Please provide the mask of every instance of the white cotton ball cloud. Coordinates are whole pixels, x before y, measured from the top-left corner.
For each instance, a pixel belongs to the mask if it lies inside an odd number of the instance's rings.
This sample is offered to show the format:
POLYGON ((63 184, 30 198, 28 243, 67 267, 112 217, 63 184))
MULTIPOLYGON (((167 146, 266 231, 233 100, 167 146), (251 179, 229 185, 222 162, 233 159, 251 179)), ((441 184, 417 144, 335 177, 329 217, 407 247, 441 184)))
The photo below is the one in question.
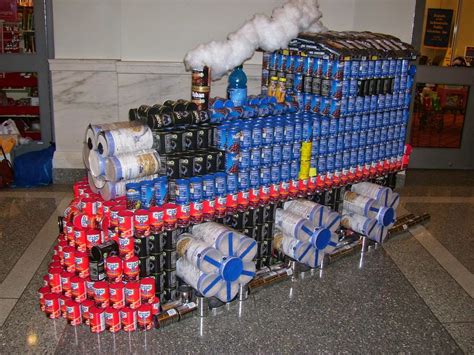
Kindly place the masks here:
POLYGON ((323 32, 327 30, 320 20, 322 16, 317 0, 289 0, 281 7, 274 9, 270 17, 263 15, 256 15, 239 29, 229 35, 227 40, 221 41, 213 41, 198 46, 186 54, 184 61, 187 69, 200 68, 207 66, 211 69, 211 75, 213 80, 219 79, 230 70, 241 64, 252 56, 257 49, 262 49, 266 51, 273 51, 279 49, 286 48, 289 42, 301 32, 307 31, 316 32, 323 32))

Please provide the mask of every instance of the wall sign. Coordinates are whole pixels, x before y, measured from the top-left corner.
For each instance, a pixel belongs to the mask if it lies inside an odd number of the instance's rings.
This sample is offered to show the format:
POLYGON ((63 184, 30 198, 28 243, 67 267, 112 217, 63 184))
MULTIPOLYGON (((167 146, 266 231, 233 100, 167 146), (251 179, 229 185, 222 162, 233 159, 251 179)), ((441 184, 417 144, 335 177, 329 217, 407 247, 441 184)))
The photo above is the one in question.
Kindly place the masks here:
POLYGON ((447 48, 449 45, 453 16, 453 9, 447 9, 429 8, 427 14, 426 26, 425 31, 424 42, 424 46, 430 47, 441 48, 447 48))

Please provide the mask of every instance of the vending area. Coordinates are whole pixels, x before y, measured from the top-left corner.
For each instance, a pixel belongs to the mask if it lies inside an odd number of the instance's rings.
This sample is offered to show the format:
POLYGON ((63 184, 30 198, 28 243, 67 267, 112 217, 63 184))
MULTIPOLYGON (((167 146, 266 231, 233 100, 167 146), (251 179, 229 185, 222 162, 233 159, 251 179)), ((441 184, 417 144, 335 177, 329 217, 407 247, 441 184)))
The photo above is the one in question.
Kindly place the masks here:
MULTIPOLYGON (((430 217, 410 215, 397 216, 399 196, 395 190, 397 176, 409 163, 410 147, 405 144, 413 82, 416 53, 411 46, 389 35, 367 32, 301 32, 280 49, 263 51, 261 93, 248 96, 245 73, 239 62, 224 70, 211 64, 192 66, 192 90, 181 97, 161 103, 146 103, 129 111, 129 119, 111 124, 90 124, 85 130, 83 153, 87 176, 74 184, 74 199, 58 220, 59 234, 43 287, 39 289, 39 305, 49 318, 65 318, 71 326, 88 326, 93 333, 158 329, 193 316, 206 317, 210 311, 237 300, 245 301, 250 294, 275 283, 293 279, 326 267, 348 253, 364 252, 381 244, 389 237, 430 217), (220 76, 230 70, 227 98, 212 96, 212 75, 220 76)), ((188 66, 197 60, 188 57, 188 66)))

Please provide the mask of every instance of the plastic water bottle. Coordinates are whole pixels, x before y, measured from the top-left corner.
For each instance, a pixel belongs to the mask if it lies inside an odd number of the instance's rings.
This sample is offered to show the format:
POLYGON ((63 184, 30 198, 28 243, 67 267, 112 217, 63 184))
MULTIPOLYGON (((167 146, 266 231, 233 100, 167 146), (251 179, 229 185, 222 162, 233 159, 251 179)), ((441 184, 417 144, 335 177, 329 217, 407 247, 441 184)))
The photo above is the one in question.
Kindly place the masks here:
POLYGON ((191 234, 186 233, 181 235, 177 242, 176 249, 179 256, 185 259, 190 263, 205 273, 218 273, 220 269, 221 263, 223 257, 222 253, 213 247, 209 246, 207 243, 192 236, 191 234))
POLYGON ((242 65, 235 68, 229 76, 227 92, 228 92, 228 98, 233 102, 235 106, 241 106, 245 104, 247 96, 247 77, 243 69, 242 65))
POLYGON ((358 194, 354 192, 345 192, 344 197, 343 208, 348 211, 371 218, 375 218, 379 223, 386 227, 390 227, 394 222, 396 217, 396 213, 394 209, 390 207, 384 207, 379 205, 375 200, 365 196, 358 194))

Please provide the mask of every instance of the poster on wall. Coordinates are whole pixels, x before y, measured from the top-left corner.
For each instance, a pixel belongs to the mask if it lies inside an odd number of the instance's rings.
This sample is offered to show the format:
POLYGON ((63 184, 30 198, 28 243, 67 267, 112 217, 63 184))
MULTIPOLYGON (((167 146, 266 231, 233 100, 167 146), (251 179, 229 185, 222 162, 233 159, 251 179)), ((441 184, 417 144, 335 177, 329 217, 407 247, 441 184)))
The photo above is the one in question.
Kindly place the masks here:
POLYGON ((426 25, 424 37, 424 46, 428 47, 441 48, 447 48, 449 44, 451 32, 453 15, 453 10, 449 9, 429 8, 427 14, 426 25))
POLYGON ((6 22, 13 22, 17 21, 17 0, 0 0, 0 20, 2 20, 6 22))

